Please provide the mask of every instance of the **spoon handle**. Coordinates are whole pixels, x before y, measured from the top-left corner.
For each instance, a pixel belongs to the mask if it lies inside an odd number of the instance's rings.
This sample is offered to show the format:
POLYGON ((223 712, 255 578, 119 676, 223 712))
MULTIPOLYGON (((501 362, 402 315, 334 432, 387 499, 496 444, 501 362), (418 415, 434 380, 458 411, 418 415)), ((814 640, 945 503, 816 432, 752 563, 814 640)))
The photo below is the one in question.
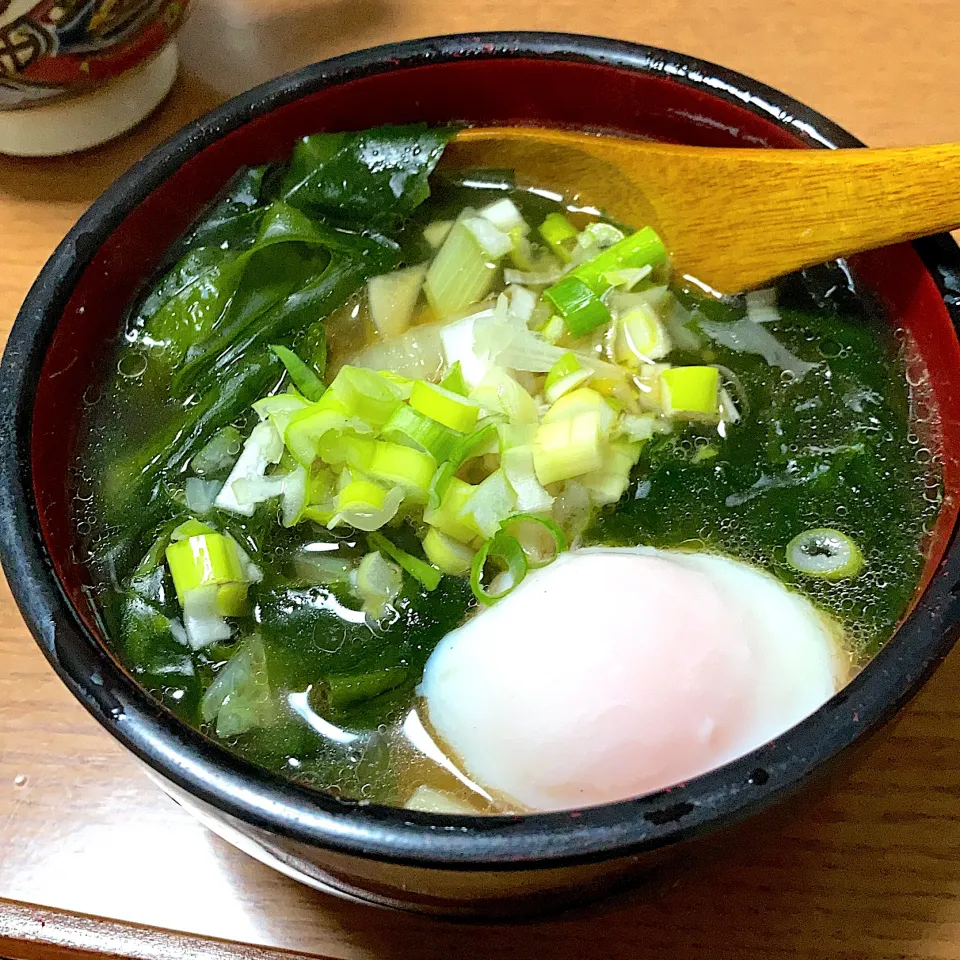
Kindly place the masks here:
MULTIPOLYGON (((960 224, 960 144, 912 148, 822 151, 792 150, 701 150, 695 165, 674 165, 673 177, 690 174, 685 191, 682 183, 671 182, 669 199, 661 187, 659 198, 648 197, 656 213, 672 224, 686 224, 683 231, 675 229, 677 263, 694 276, 716 277, 718 289, 729 291, 759 286, 784 273, 839 257, 957 228, 960 224), (685 235, 696 241, 687 246, 685 235)), ((659 158, 671 166, 669 154, 659 158)), ((654 183, 652 173, 641 178, 654 183)))

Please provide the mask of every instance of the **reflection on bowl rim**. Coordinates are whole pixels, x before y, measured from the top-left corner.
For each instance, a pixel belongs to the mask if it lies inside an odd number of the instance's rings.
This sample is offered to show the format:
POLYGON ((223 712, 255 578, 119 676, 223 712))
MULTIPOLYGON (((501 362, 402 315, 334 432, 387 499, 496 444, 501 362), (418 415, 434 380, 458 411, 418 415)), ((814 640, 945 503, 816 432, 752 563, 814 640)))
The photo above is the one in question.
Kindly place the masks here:
MULTIPOLYGON (((33 497, 30 450, 34 394, 46 347, 76 282, 105 239, 129 212, 186 160, 250 119, 315 91, 374 74, 464 59, 540 58, 590 63, 659 76, 753 111, 814 148, 856 147, 864 144, 812 110, 766 86, 719 66, 659 49, 583 36, 541 33, 488 33, 415 40, 353 53, 304 68, 237 97, 181 130, 116 182, 79 220, 44 268, 21 309, 0 367, 0 442, 9 454, 0 461, 0 551, 11 589, 34 636, 65 683, 103 726, 143 761, 180 788, 239 820, 302 843, 376 860, 458 870, 549 868, 648 851, 736 822, 774 802, 899 709, 952 647, 960 603, 951 589, 960 571, 960 551, 953 528, 947 549, 925 591, 895 637, 860 675, 812 716, 770 744, 690 782, 656 794, 583 810, 534 815, 470 818, 424 814, 391 807, 349 804, 294 784, 238 758, 169 714, 107 657, 66 600, 42 543, 33 497)), ((945 235, 916 245, 935 282, 956 329, 960 324, 960 308, 948 300, 947 282, 960 272, 957 246, 945 235)))

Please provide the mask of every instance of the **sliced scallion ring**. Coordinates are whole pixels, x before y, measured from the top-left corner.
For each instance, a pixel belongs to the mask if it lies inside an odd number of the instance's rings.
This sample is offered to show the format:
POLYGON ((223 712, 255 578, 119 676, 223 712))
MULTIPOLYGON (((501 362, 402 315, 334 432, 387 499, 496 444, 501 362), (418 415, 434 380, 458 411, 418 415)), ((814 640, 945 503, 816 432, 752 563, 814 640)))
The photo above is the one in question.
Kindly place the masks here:
POLYGON ((472 430, 476 425, 479 414, 479 406, 474 402, 461 395, 436 384, 423 380, 415 380, 409 400, 411 408, 439 423, 461 434, 465 434, 472 430))
POLYGON ((438 462, 442 463, 451 455, 463 437, 449 428, 433 420, 404 403, 397 408, 382 429, 382 438, 398 443, 406 443, 422 449, 431 455, 438 462))
POLYGON ((830 528, 817 528, 805 531, 797 536, 787 545, 786 558, 789 565, 802 574, 829 580, 838 580, 857 576, 864 566, 864 559, 860 548, 850 537, 838 530, 830 528))
POLYGON ((432 564, 445 573, 460 577, 469 575, 476 551, 469 546, 458 541, 434 527, 430 527, 424 537, 422 543, 425 554, 432 564))
POLYGON ((518 541, 524 553, 528 567, 533 570, 546 566, 553 562, 560 554, 568 549, 567 538, 559 526, 548 518, 531 514, 516 514, 503 522, 501 529, 518 541))
POLYGON ((527 561, 523 548, 515 538, 502 530, 485 542, 474 558, 471 570, 470 582, 473 593, 480 602, 490 605, 505 596, 518 586, 527 573, 527 561), (491 579, 487 581, 488 567, 494 567, 496 571, 491 579))
POLYGON ((382 427, 401 404, 403 391, 401 387, 391 382, 374 371, 345 364, 330 385, 329 390, 345 409, 346 415, 357 418, 374 427, 382 427))

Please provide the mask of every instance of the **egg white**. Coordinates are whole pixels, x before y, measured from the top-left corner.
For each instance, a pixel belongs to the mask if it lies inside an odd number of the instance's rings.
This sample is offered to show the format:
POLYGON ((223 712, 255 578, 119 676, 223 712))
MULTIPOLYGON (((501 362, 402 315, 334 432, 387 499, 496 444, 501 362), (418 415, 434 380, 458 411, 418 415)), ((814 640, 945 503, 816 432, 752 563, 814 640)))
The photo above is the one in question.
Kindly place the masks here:
POLYGON ((531 574, 511 594, 449 634, 429 657, 420 690, 431 726, 472 779, 529 810, 554 810, 610 802, 658 790, 710 770, 767 742, 812 713, 845 682, 849 669, 836 626, 805 599, 759 569, 720 555, 641 548, 598 548, 580 549, 531 574))

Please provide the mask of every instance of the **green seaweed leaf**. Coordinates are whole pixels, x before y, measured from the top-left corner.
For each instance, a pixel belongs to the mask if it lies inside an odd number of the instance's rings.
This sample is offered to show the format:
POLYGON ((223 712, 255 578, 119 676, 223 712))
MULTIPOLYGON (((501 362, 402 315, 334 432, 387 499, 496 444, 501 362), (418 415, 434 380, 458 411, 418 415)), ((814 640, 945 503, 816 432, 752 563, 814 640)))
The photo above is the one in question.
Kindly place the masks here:
POLYGON ((420 125, 384 126, 354 133, 317 134, 303 138, 296 146, 285 177, 280 187, 280 194, 287 202, 338 222, 359 223, 375 227, 392 226, 408 215, 430 195, 428 179, 456 128, 432 128, 420 125))

